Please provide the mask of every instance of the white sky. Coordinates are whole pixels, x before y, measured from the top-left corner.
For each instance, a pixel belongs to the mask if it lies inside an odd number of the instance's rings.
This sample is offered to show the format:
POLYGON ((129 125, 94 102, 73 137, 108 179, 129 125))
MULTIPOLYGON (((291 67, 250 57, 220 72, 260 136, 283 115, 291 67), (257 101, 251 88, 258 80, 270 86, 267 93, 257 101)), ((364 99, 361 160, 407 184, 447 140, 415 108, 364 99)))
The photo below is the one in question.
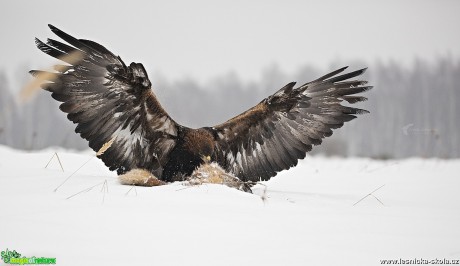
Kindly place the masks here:
POLYGON ((100 43, 121 57, 128 64, 133 61, 142 62, 150 73, 160 73, 170 79, 190 77, 202 82, 233 70, 245 80, 258 79, 263 69, 275 63, 288 73, 307 63, 326 68, 333 60, 359 60, 371 63, 379 59, 386 61, 394 59, 408 66, 417 57, 430 61, 440 55, 460 57, 460 1, 451 0, 423 1, 371 1, 367 0, 327 1, 236 1, 195 0, 191 1, 96 1, 90 0, 68 1, 41 1, 7 0, 0 7, 0 33, 1 39, 0 70, 7 70, 11 76, 22 66, 33 68, 44 68, 54 62, 35 48, 33 38, 38 37, 43 40, 54 36, 46 26, 49 22, 78 38, 90 39, 100 43))

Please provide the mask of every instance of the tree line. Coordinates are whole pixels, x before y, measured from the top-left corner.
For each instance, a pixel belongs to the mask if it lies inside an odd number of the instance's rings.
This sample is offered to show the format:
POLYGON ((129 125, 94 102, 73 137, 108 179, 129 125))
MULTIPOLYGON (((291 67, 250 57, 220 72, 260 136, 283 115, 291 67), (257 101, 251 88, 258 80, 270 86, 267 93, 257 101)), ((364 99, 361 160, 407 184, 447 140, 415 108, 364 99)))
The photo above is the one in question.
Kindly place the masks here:
MULTIPOLYGON (((390 158, 423 157, 456 158, 460 157, 460 143, 459 139, 460 123, 456 114, 460 114, 460 61, 449 58, 440 58, 435 62, 430 63, 417 59, 411 67, 400 66, 397 62, 375 63, 371 65, 363 78, 369 80, 374 89, 365 93, 369 100, 363 103, 359 103, 357 107, 369 110, 371 114, 363 115, 334 132, 333 136, 324 140, 322 145, 314 148, 311 153, 342 156, 359 156, 386 159, 390 158)), ((154 91, 165 108, 177 122, 190 127, 199 127, 219 124, 253 106, 289 82, 297 80, 299 85, 319 77, 327 72, 312 66, 304 66, 290 76, 275 65, 271 65, 264 70, 259 80, 253 81, 243 81, 233 72, 215 78, 205 83, 199 83, 191 79, 171 81, 155 73, 151 75, 154 91)), ((80 150, 88 148, 87 143, 74 133, 74 126, 58 108, 59 103, 53 100, 47 91, 40 91, 28 102, 18 102, 18 88, 10 88, 6 74, 0 71, 0 144, 23 150, 35 150, 53 146, 80 150)), ((337 62, 332 64, 329 70, 343 66, 337 62)), ((365 63, 353 62, 353 66, 364 67, 365 63)))

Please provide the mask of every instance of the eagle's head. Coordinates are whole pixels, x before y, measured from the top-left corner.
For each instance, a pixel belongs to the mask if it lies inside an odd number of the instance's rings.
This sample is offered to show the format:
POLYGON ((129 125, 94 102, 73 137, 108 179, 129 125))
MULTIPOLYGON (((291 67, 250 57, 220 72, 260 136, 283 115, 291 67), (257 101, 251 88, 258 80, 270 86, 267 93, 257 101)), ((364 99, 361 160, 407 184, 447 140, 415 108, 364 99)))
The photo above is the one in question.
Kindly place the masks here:
POLYGON ((203 129, 199 129, 191 131, 184 137, 186 150, 187 149, 190 153, 194 154, 202 160, 202 163, 208 163, 212 161, 215 145, 214 138, 212 134, 207 130, 202 128, 203 129))

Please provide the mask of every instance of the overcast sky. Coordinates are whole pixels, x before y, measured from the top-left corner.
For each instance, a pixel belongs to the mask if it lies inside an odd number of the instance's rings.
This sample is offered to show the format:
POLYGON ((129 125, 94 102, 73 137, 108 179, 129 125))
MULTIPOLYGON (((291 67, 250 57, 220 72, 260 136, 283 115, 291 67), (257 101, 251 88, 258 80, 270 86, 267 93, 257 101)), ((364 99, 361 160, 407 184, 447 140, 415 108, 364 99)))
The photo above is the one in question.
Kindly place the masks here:
POLYGON ((334 60, 360 60, 372 63, 379 59, 385 61, 393 59, 407 65, 412 63, 416 56, 430 61, 441 55, 460 57, 460 1, 450 0, 424 1, 372 1, 366 0, 322 1, 236 1, 195 0, 191 1, 96 1, 90 0, 68 1, 41 1, 5 0, 0 7, 0 21, 1 51, 0 70, 7 70, 11 76, 21 65, 33 68, 44 68, 54 62, 35 48, 33 38, 38 37, 44 40, 49 37, 55 37, 46 26, 49 22, 78 38, 90 39, 98 42, 120 56, 127 63, 134 61, 143 63, 149 72, 160 73, 171 80, 190 77, 200 81, 206 81, 233 70, 245 80, 258 79, 264 67, 276 64, 285 72, 295 71, 299 66, 309 63, 325 69, 334 60))

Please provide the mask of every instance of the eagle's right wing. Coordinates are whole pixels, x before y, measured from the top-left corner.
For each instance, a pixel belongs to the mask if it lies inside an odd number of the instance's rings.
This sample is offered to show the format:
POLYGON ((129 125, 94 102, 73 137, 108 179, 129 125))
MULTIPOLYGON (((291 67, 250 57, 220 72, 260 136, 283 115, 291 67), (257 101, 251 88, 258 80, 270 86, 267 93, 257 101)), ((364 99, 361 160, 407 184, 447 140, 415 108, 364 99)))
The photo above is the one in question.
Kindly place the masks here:
POLYGON ((98 155, 111 170, 117 170, 119 174, 135 168, 140 168, 148 170, 160 176, 170 151, 175 146, 177 133, 179 126, 164 110, 151 90, 151 84, 143 65, 134 63, 127 67, 122 60, 104 47, 94 42, 87 40, 77 39, 51 25, 48 25, 54 33, 69 44, 65 44, 49 38, 46 44, 36 39, 37 47, 45 53, 69 64, 56 66, 56 72, 31 71, 32 74, 47 81, 41 87, 51 92, 54 99, 61 102, 60 109, 68 114, 68 119, 77 124, 75 131, 83 138, 89 141, 89 145, 93 150, 98 151, 107 143, 112 145, 102 154, 98 155))
POLYGON ((365 86, 366 81, 352 79, 362 74, 365 69, 339 75, 346 68, 341 68, 313 81, 296 88, 294 82, 290 83, 252 108, 220 125, 214 127, 217 136, 215 153, 216 161, 226 170, 234 174, 243 181, 252 181, 267 180, 276 175, 279 171, 288 169, 296 165, 299 159, 303 159, 308 151, 312 150, 312 145, 319 145, 323 138, 330 136, 333 129, 340 128, 346 122, 355 118, 357 114, 367 113, 366 110, 341 105, 342 102, 354 103, 366 100, 366 98, 355 94, 369 90, 372 86, 365 86))

